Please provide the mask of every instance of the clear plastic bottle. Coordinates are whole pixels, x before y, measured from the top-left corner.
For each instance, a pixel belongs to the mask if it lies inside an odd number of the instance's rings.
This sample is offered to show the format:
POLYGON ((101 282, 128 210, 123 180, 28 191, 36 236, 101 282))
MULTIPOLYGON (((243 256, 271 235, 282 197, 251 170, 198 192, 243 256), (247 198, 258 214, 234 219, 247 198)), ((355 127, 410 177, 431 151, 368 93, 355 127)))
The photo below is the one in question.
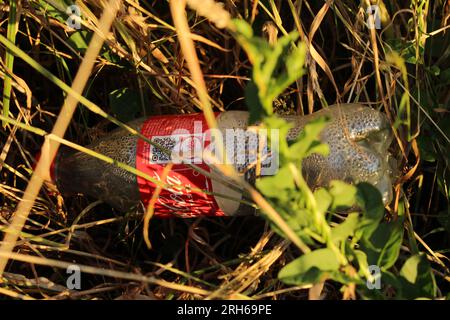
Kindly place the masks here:
MULTIPOLYGON (((329 145, 331 153, 326 157, 314 154, 303 161, 303 173, 310 187, 314 188, 327 185, 331 180, 337 179, 352 183, 364 181, 371 183, 382 193, 384 203, 389 203, 392 197, 391 171, 388 149, 392 139, 389 123, 383 114, 371 108, 358 104, 343 104, 332 106, 307 116, 281 116, 294 124, 288 135, 288 139, 294 139, 301 131, 306 123, 319 116, 328 115, 330 121, 320 135, 321 141, 329 145)), ((142 204, 148 205, 156 185, 125 170, 84 153, 62 148, 55 160, 53 168, 53 179, 62 194, 81 193, 102 200, 121 211, 126 211, 142 204)), ((249 212, 248 207, 235 200, 242 197, 241 192, 236 188, 205 176, 183 163, 174 164, 165 181, 173 187, 162 190, 155 204, 155 215, 188 217, 203 215, 214 216, 244 214, 249 212), (195 189, 201 189, 227 197, 200 192, 195 189)), ((198 155, 198 151, 208 147, 208 139, 204 140, 207 127, 202 114, 157 116, 133 121, 129 125, 135 128, 152 141, 170 150, 193 151, 191 161, 196 166, 204 170, 217 173, 198 155)), ((167 154, 142 140, 120 127, 87 147, 88 148, 138 169, 157 179, 161 179, 165 167, 169 160, 174 161, 167 154)), ((248 113, 243 111, 229 111, 217 115, 218 127, 224 138, 225 149, 231 140, 227 139, 227 130, 234 133, 247 128, 248 113)), ((233 150, 243 150, 247 153, 251 153, 249 139, 238 139, 245 136, 235 136, 233 150)), ((236 164, 235 167, 241 171, 248 164, 248 160, 244 166, 236 164)), ((246 179, 253 180, 252 170, 247 173, 246 179)), ((243 156, 238 151, 235 156, 243 156)))

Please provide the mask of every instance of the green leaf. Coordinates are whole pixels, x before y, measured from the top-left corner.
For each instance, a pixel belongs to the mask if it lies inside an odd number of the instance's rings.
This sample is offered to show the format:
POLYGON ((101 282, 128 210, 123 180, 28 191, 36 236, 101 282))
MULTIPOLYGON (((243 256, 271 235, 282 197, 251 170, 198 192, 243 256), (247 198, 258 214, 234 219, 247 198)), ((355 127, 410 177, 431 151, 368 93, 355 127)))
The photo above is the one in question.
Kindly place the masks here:
POLYGON ((307 51, 307 48, 305 43, 301 42, 302 43, 299 43, 298 47, 294 48, 286 60, 287 70, 290 79, 295 79, 292 81, 294 81, 302 76, 304 72, 303 68, 307 51))
POLYGON ((370 274, 368 261, 367 260, 367 256, 363 251, 359 250, 351 250, 351 251, 356 259, 358 264, 359 270, 358 272, 361 277, 363 277, 368 278, 366 277, 370 274))
POLYGON ((41 12, 46 15, 47 15, 56 19, 60 22, 65 24, 69 16, 66 12, 67 7, 73 4, 73 1, 60 0, 56 1, 50 1, 41 0, 37 1, 37 3, 40 8, 41 6, 41 12))
POLYGON ((115 66, 119 68, 123 68, 123 66, 118 64, 121 60, 120 56, 119 56, 111 50, 104 48, 105 49, 106 49, 102 55, 104 58, 113 64, 115 64, 115 66))
POLYGON ((419 60, 417 60, 416 55, 416 47, 414 42, 410 41, 405 41, 402 39, 391 39, 387 42, 389 42, 391 47, 393 51, 395 51, 399 52, 402 57, 405 61, 406 62, 410 64, 422 64, 421 57, 423 57, 424 52, 424 48, 423 47, 419 47, 419 60))
POLYGON ((329 152, 329 146, 326 144, 320 143, 319 139, 321 131, 325 128, 328 120, 324 117, 318 117, 306 125, 297 138, 294 143, 291 144, 290 148, 289 156, 291 160, 300 160, 314 153, 320 154, 326 156, 329 152))
POLYGON ((369 239, 361 238, 361 248, 367 255, 369 265, 377 265, 381 270, 386 270, 393 266, 397 259, 399 254, 403 238, 404 229, 403 228, 403 219, 399 219, 398 221, 387 223, 383 223, 378 226, 369 239))
POLYGON ((397 275, 387 271, 381 271, 381 290, 375 288, 369 289, 366 282, 358 287, 359 291, 364 299, 383 300, 387 299, 391 299, 394 297, 398 297, 401 286, 397 275), (392 294, 397 293, 396 296, 392 294))
POLYGON ((289 201, 289 195, 288 190, 295 189, 295 184, 291 172, 288 167, 282 167, 275 176, 271 176, 265 177, 256 181, 256 185, 258 189, 267 197, 276 198, 280 201, 289 201))
POLYGON ((278 42, 272 50, 269 55, 266 56, 266 60, 260 73, 261 81, 267 88, 265 96, 270 102, 270 107, 272 107, 273 100, 279 95, 291 84, 303 74, 303 70, 302 68, 306 52, 294 48, 289 54, 289 49, 298 37, 298 32, 293 32, 278 40, 278 42), (299 58, 291 67, 294 58, 299 58), (296 57, 297 54, 303 54, 303 57, 296 57), (298 66, 300 62, 301 66, 299 68, 298 66))
POLYGON ((325 280, 337 272, 340 266, 337 258, 335 254, 331 249, 326 248, 324 249, 318 249, 303 255, 291 262, 280 270, 278 277, 280 280, 288 284, 297 285, 301 285, 317 283, 325 280))
POLYGON ((253 37, 253 30, 250 24, 248 24, 245 20, 241 19, 234 19, 233 18, 232 23, 236 29, 235 31, 238 35, 246 38, 249 39, 253 37))
POLYGON ((355 230, 358 226, 359 220, 359 214, 357 213, 352 213, 347 216, 347 217, 344 222, 333 228, 332 227, 331 234, 331 238, 333 242, 337 242, 346 240, 347 238, 353 234, 355 230))
POLYGON ((317 205, 317 209, 320 214, 325 214, 329 207, 332 201, 332 197, 327 190, 323 188, 319 188, 314 192, 314 196, 316 200, 317 205))
POLYGON ((441 71, 439 67, 435 65, 432 66, 428 68, 426 68, 427 71, 431 73, 431 74, 435 76, 439 76, 440 75, 440 71, 441 71))
POLYGON ((239 19, 235 19, 231 22, 234 24, 235 28, 234 34, 236 39, 246 52, 250 60, 253 65, 254 71, 261 69, 261 64, 268 53, 270 49, 268 42, 261 38, 253 36, 253 31, 250 25, 246 21, 239 19))
POLYGON ((273 100, 284 91, 297 79, 303 74, 303 68, 306 52, 306 46, 302 44, 295 48, 294 43, 298 38, 298 32, 295 31, 280 38, 273 47, 263 38, 254 36, 251 26, 246 22, 242 20, 233 20, 234 29, 233 32, 236 39, 246 52, 253 66, 251 81, 246 88, 245 93, 246 101, 250 111, 250 123, 254 123, 264 118, 273 114, 273 100))
POLYGON ((258 88, 254 82, 255 81, 250 81, 247 85, 245 89, 245 98, 246 104, 249 109, 249 124, 252 125, 260 121, 268 115, 266 111, 262 105, 258 93, 258 88))
POLYGON ((298 47, 294 48, 287 58, 285 63, 286 67, 286 72, 281 73, 277 76, 275 80, 271 86, 273 89, 271 92, 271 97, 274 98, 280 94, 290 85, 304 74, 304 70, 303 67, 305 59, 306 53, 306 45, 303 43, 299 43, 298 47))
MULTIPOLYGON (((271 144, 276 143, 278 144, 278 149, 280 157, 280 164, 282 167, 285 163, 285 160, 289 160, 291 159, 286 159, 290 153, 290 150, 287 139, 287 135, 289 131, 293 126, 292 124, 288 122, 283 119, 276 116, 272 116, 264 118, 264 125, 271 130, 278 130, 279 140, 274 142, 270 140, 271 144)), ((271 138, 271 133, 268 131, 268 137, 271 138)))
POLYGON ((413 255, 405 262, 400 272, 401 291, 402 297, 407 299, 422 298, 433 298, 436 294, 436 286, 433 274, 432 275, 431 269, 426 256, 422 254, 423 255, 413 255))
MULTIPOLYGON (((90 30, 79 30, 72 33, 67 42, 71 45, 71 47, 80 52, 81 55, 85 53, 92 38, 93 34, 90 30)), ((113 64, 120 62, 120 57, 112 51, 111 51, 107 45, 103 45, 101 52, 101 56, 106 59, 113 64)), ((123 67, 119 65, 114 66, 121 68, 123 67)))
MULTIPOLYGON (((298 32, 293 32, 279 39, 276 44, 272 49, 270 53, 266 58, 266 60, 261 70, 261 76, 263 81, 268 84, 272 81, 276 79, 277 75, 275 73, 276 69, 284 62, 281 60, 286 60, 286 54, 289 47, 291 43, 295 41, 298 37, 298 32)), ((274 92, 281 90, 278 94, 273 94, 276 96, 286 88, 276 88, 270 87, 267 89, 274 90, 274 92)), ((289 65, 286 64, 286 67, 289 68, 289 65)))
POLYGON ((357 188, 355 186, 351 185, 339 180, 334 180, 330 182, 330 193, 333 197, 332 209, 334 210, 348 208, 354 205, 356 201, 357 188))
POLYGON ((90 41, 92 37, 92 32, 91 32, 87 30, 80 30, 75 32, 69 37, 68 42, 73 48, 77 50, 81 53, 84 53, 87 49, 90 41))
POLYGON ((109 101, 112 112, 120 121, 124 122, 128 122, 134 119, 140 110, 140 101, 138 92, 136 92, 128 88, 122 88, 112 91, 109 95, 109 101))
POLYGON ((362 237, 368 239, 372 234, 375 230, 383 217, 384 213, 384 207, 381 195, 378 189, 368 183, 363 182, 357 185, 357 202, 359 206, 363 209, 363 214, 361 218, 361 222, 359 227, 362 237))

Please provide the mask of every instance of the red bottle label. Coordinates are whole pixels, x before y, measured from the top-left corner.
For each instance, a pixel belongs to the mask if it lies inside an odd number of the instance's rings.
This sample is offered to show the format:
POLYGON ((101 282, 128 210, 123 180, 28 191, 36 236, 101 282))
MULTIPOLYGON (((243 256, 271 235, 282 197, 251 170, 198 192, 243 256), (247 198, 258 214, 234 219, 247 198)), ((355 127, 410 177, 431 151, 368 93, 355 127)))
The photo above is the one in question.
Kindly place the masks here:
MULTIPOLYGON (((207 131, 208 127, 203 114, 190 114, 188 115, 162 116, 154 116, 148 119, 142 126, 141 133, 157 145, 164 147, 171 155, 139 138, 137 145, 136 168, 170 187, 162 189, 156 202, 154 210, 155 216, 164 217, 175 216, 184 217, 209 216, 223 216, 224 212, 219 207, 213 195, 195 189, 200 189, 212 193, 211 179, 200 173, 186 163, 192 164, 210 173, 210 167, 202 161, 202 152, 209 144, 211 140, 207 131), (174 163, 165 181, 161 181, 164 168, 170 162, 174 163), (183 159, 183 164, 179 159, 176 155, 181 155, 183 159)), ((142 201, 147 208, 157 184, 138 176, 137 179, 142 201)))

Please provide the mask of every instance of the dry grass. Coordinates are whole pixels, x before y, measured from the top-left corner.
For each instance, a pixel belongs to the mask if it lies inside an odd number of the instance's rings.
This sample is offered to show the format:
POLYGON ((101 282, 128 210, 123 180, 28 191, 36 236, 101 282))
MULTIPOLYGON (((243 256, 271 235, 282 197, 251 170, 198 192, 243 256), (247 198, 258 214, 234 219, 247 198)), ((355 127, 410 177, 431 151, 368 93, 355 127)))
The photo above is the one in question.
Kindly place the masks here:
MULTIPOLYGON (((97 42, 99 53, 83 47, 83 43, 65 23, 66 15, 52 12, 45 4, 51 4, 65 12, 65 5, 55 0, 18 1, 19 6, 0 5, 0 75, 6 91, 12 88, 11 94, 2 96, 3 120, 9 115, 1 135, 0 172, 0 231, 5 234, 0 251, 0 296, 21 299, 130 299, 146 297, 152 299, 248 298, 253 299, 305 299, 318 297, 317 288, 284 286, 277 278, 278 269, 302 251, 310 250, 294 234, 291 238, 298 248, 272 233, 261 218, 253 217, 152 220, 144 238, 142 229, 149 221, 131 211, 124 215, 99 202, 80 196, 65 199, 48 183, 41 188, 42 178, 49 166, 49 158, 33 172, 34 154, 55 140, 54 149, 62 140, 43 139, 44 132, 53 132, 58 138, 64 136, 75 144, 84 145, 106 134, 111 115, 121 120, 139 115, 204 112, 210 126, 214 126, 213 111, 246 109, 243 98, 251 63, 225 27, 229 26, 226 14, 218 10, 203 10, 198 1, 189 0, 186 18, 182 2, 124 0, 108 37, 93 37, 90 47, 97 42), (107 96, 117 88, 127 88, 133 91, 139 109, 124 115, 115 113, 107 96), (83 272, 82 291, 73 291, 65 287, 67 265, 77 263, 83 272), (12 59, 6 38, 11 39, 25 54, 12 59), (9 25, 13 16, 19 19, 16 32, 9 25), (83 104, 73 113, 77 102, 83 104)), ((449 8, 437 1, 423 7, 409 8, 409 1, 394 2, 382 16, 384 30, 368 33, 364 25, 364 0, 361 6, 353 1, 236 1, 226 0, 223 9, 232 17, 239 17, 252 22, 255 30, 273 41, 280 35, 296 29, 308 47, 307 74, 276 101, 277 112, 307 114, 337 102, 364 102, 384 111, 392 123, 396 139, 391 151, 397 155, 399 175, 395 185, 396 197, 388 212, 395 217, 403 206, 409 218, 406 226, 410 235, 428 255, 438 279, 441 297, 448 293, 448 234, 435 218, 448 210, 448 200, 439 192, 448 187, 448 157, 449 151, 448 92, 435 90, 425 67, 435 65, 445 70, 449 63, 432 56, 422 65, 405 65, 385 53, 385 48, 401 37, 411 41, 413 54, 418 61, 426 58, 419 50, 427 37, 445 37, 449 8), (422 132, 437 135, 433 145, 437 155, 434 163, 421 161, 429 150, 419 143, 422 132), (434 23, 429 34, 421 32, 427 24, 434 23), (400 120, 407 124, 407 130, 397 124, 400 120), (438 106, 429 106, 428 95, 438 106)), ((82 33, 107 34, 109 22, 100 20, 106 1, 76 1, 82 11, 82 33)), ((342 295, 331 282, 318 290, 326 299, 341 299, 342 295)), ((257 191, 246 185, 258 205, 270 206, 257 191)), ((414 247, 405 242, 402 250, 407 253, 414 247)))

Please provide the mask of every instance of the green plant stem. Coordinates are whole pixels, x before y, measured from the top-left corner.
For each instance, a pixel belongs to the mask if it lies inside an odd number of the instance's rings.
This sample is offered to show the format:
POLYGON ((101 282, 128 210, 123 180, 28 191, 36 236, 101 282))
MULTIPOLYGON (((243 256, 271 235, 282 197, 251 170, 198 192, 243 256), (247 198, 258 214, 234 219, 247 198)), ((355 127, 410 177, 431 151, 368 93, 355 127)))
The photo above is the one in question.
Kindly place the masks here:
MULTIPOLYGON (((5 60, 6 62, 6 70, 4 82, 3 93, 3 115, 7 117, 9 116, 10 104, 11 100, 12 80, 10 74, 13 74, 14 56, 10 50, 6 50, 5 60)), ((16 0, 10 0, 10 6, 8 22, 7 34, 7 38, 10 42, 15 43, 19 20, 17 18, 17 5, 16 0)), ((2 121, 3 128, 5 128, 6 122, 2 121)))

